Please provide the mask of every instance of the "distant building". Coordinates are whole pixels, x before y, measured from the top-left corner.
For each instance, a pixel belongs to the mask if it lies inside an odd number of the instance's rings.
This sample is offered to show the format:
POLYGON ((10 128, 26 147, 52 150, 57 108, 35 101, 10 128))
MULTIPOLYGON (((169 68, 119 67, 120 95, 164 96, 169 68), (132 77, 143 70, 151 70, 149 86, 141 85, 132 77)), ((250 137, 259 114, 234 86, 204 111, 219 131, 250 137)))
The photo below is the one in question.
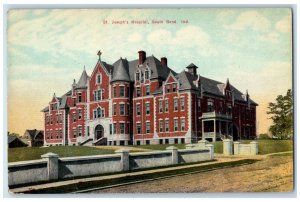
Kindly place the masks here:
POLYGON ((35 129, 33 130, 26 130, 23 136, 23 138, 27 140, 29 146, 32 147, 40 147, 44 145, 44 131, 35 129))
POLYGON ((43 110, 45 125, 45 145, 101 145, 125 145, 190 143, 203 139, 215 141, 225 138, 231 138, 235 140, 244 139, 251 139, 256 137, 256 103, 250 97, 247 90, 244 94, 231 85, 228 79, 224 83, 201 76, 197 72, 197 66, 192 63, 186 67, 187 71, 176 73, 169 67, 167 58, 163 57, 159 60, 152 55, 147 57, 144 51, 138 51, 138 59, 131 61, 121 58, 111 65, 101 61, 101 53, 99 50, 99 59, 90 77, 84 69, 78 82, 71 85, 71 90, 59 98, 54 94, 53 98, 43 110))
POLYGON ((8 148, 24 147, 25 147, 29 146, 19 138, 15 136, 12 136, 8 135, 8 148))

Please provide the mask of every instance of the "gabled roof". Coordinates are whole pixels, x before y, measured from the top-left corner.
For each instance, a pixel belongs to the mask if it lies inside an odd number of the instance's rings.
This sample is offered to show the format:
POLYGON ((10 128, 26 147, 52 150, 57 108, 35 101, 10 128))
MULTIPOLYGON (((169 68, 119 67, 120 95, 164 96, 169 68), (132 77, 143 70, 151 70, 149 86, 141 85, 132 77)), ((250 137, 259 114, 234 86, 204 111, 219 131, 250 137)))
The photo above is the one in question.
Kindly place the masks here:
POLYGON ((116 61, 113 65, 112 80, 110 81, 131 81, 130 79, 129 72, 128 61, 125 59, 120 58, 120 59, 116 61))
POLYGON ((32 130, 26 130, 25 133, 27 132, 28 133, 31 140, 35 139, 36 136, 41 133, 43 134, 43 131, 41 130, 34 129, 32 130))
POLYGON ((8 144, 13 143, 11 142, 17 141, 23 144, 24 145, 28 145, 28 144, 24 142, 25 140, 24 141, 20 138, 16 136, 14 136, 8 135, 8 144))

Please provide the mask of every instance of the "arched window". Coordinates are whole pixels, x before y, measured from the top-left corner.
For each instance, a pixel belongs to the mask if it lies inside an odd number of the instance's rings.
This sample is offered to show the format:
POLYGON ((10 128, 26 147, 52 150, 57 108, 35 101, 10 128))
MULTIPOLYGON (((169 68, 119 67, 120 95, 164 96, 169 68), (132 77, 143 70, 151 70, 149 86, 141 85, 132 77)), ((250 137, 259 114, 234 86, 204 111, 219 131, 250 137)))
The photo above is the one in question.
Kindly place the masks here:
POLYGON ((101 116, 101 108, 99 106, 97 109, 97 118, 100 118, 101 116))
POLYGON ((101 83, 101 74, 97 74, 96 79, 96 83, 99 84, 101 83))

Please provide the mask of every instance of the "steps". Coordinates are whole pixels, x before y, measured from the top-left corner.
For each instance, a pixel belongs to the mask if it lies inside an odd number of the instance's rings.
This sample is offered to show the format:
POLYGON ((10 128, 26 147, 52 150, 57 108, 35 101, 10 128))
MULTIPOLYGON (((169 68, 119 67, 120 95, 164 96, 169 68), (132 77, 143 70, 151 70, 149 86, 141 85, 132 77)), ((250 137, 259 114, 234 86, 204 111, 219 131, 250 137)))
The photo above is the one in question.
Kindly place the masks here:
POLYGON ((90 138, 88 139, 78 145, 85 146, 92 146, 92 142, 93 140, 94 139, 90 138))
POLYGON ((103 137, 93 142, 92 144, 96 146, 97 145, 107 145, 107 138, 105 137, 103 137))

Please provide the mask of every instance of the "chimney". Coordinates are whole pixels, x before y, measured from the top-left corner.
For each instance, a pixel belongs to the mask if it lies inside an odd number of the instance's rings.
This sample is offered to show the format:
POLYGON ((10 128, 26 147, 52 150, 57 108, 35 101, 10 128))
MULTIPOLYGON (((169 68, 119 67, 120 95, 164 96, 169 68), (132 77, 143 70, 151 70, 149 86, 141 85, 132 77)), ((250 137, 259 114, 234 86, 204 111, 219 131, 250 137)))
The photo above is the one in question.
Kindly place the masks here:
POLYGON ((139 65, 143 64, 145 62, 146 58, 146 52, 141 50, 142 51, 138 51, 139 55, 139 65))
POLYGON ((165 65, 166 67, 167 65, 167 58, 166 57, 162 57, 161 60, 161 64, 165 65))

